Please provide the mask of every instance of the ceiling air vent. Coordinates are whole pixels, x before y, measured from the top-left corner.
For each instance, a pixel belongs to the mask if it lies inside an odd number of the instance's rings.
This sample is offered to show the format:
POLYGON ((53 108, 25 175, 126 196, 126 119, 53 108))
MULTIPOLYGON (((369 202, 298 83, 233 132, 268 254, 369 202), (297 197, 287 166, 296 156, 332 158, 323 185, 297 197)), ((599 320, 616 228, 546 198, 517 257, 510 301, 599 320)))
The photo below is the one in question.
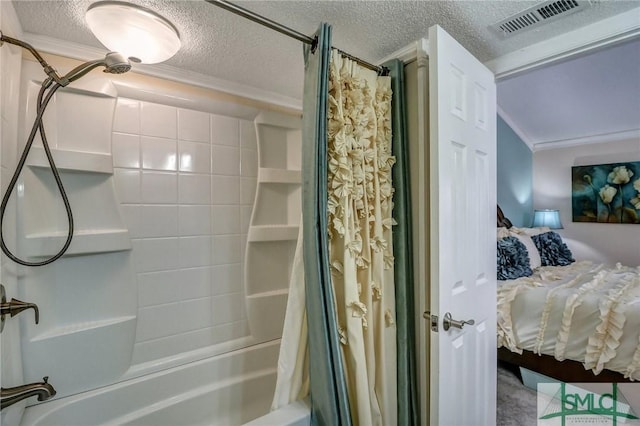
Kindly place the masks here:
POLYGON ((551 21, 574 13, 589 7, 591 4, 589 0, 554 0, 541 3, 535 6, 511 16, 497 23, 490 26, 493 30, 506 37, 516 34, 528 29, 534 28, 551 21))

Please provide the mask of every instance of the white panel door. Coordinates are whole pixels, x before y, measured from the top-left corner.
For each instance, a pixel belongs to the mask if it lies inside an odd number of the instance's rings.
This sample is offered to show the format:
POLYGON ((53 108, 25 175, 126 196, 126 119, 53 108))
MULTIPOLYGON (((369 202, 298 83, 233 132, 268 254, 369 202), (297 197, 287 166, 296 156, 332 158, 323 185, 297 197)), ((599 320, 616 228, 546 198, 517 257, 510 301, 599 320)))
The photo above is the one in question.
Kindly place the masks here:
POLYGON ((473 426, 496 425, 496 252, 495 228, 496 206, 496 100, 494 75, 440 27, 436 26, 429 29, 430 118, 431 240, 431 314, 438 316, 438 331, 431 331, 430 366, 431 405, 430 410, 431 426, 473 426), (453 326, 445 330, 445 316, 448 312, 454 320, 474 320, 474 325, 466 324, 461 328, 453 326))

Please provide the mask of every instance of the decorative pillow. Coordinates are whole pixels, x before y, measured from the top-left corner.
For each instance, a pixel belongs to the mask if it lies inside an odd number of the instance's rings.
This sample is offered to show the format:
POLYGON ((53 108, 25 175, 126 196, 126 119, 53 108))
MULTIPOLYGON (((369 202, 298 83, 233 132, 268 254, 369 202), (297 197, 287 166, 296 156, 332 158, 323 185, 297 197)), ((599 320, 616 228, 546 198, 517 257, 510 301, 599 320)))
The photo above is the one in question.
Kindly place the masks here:
POLYGON ((540 255, 536 246, 531 237, 525 234, 511 233, 510 235, 518 239, 526 248, 528 254, 530 267, 533 270, 541 266, 541 260, 540 255))
POLYGON ((540 254, 542 266, 565 266, 575 262, 571 252, 567 245, 562 240, 560 235, 552 231, 533 236, 532 238, 540 254))
POLYGON ((532 273, 529 262, 529 256, 526 248, 520 240, 512 236, 510 236, 497 241, 497 276, 498 280, 516 279, 517 278, 531 275, 532 273))

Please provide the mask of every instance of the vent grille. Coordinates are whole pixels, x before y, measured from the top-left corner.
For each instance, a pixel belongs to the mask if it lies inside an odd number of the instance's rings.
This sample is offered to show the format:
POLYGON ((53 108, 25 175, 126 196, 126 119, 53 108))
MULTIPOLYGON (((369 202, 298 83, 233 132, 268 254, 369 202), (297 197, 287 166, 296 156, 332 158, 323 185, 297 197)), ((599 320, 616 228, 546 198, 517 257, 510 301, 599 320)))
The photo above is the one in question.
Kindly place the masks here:
POLYGON ((592 5, 588 0, 553 0, 541 3, 533 7, 516 14, 490 26, 495 31, 504 37, 507 37, 519 32, 536 27, 555 19, 566 16, 584 9, 592 5))

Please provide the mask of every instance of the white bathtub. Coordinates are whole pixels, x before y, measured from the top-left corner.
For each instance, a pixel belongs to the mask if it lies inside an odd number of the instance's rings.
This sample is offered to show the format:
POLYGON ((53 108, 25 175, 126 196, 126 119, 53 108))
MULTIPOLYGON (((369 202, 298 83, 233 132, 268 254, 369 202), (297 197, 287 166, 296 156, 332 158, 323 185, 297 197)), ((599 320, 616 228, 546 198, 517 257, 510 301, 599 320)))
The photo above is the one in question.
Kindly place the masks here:
POLYGON ((251 421, 251 426, 266 425, 308 425, 310 416, 306 404, 299 402, 276 412, 269 413, 275 382, 279 340, 235 351, 133 379, 87 392, 43 403, 27 408, 20 426, 53 426, 130 425, 142 426, 241 425, 251 421))

